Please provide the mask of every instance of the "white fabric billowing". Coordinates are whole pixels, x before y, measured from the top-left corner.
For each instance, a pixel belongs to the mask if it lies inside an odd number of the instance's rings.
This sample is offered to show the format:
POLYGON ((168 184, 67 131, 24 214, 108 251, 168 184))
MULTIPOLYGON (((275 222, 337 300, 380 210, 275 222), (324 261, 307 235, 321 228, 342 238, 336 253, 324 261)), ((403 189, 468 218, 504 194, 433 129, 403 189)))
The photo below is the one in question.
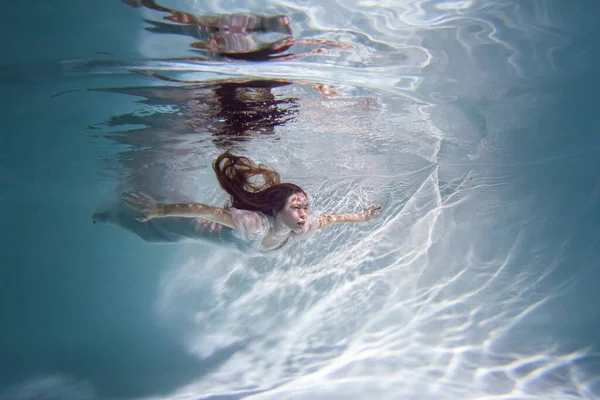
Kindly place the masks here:
POLYGON ((240 210, 235 208, 229 208, 235 225, 234 234, 241 239, 250 241, 261 240, 266 236, 273 225, 273 219, 272 217, 261 212, 244 210, 240 210))
POLYGON ((247 242, 249 246, 261 252, 277 250, 287 244, 295 237, 308 235, 314 233, 318 228, 318 217, 309 215, 301 232, 295 233, 291 232, 289 236, 284 239, 276 245, 266 250, 260 246, 262 241, 269 233, 274 225, 274 219, 272 216, 256 211, 241 210, 234 208, 229 208, 236 228, 233 231, 234 236, 247 242))

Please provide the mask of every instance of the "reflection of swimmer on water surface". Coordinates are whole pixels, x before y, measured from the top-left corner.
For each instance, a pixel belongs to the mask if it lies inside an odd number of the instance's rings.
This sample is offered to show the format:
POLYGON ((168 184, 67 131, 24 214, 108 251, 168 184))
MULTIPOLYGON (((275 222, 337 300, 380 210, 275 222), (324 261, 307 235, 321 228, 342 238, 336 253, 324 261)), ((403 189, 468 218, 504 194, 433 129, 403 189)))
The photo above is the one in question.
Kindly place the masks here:
POLYGON ((240 248, 262 252, 268 252, 280 249, 303 236, 308 235, 331 223, 368 221, 380 213, 381 207, 377 205, 371 205, 358 213, 346 214, 310 215, 306 193, 298 186, 291 183, 281 183, 279 173, 261 164, 257 165, 249 159, 224 152, 214 160, 213 167, 220 185, 230 196, 230 204, 224 207, 218 207, 197 203, 158 203, 150 196, 137 192, 127 192, 123 194, 123 203, 139 214, 127 214, 120 204, 117 210, 110 210, 94 215, 94 222, 114 222, 134 232, 146 240, 171 242, 192 239, 208 242, 225 244, 232 243, 240 248), (262 178, 262 182, 257 182, 255 178, 262 178))
MULTIPOLYGON (((110 127, 127 126, 143 126, 134 131, 130 129, 118 136, 112 134, 108 135, 111 139, 132 145, 138 145, 137 141, 142 139, 144 147, 149 145, 154 138, 167 140, 190 139, 189 134, 199 134, 198 140, 203 140, 205 133, 212 134, 211 140, 224 150, 260 135, 274 135, 277 126, 282 126, 295 120, 299 107, 298 98, 281 94, 275 95, 272 90, 292 84, 290 80, 245 80, 234 80, 204 81, 198 85, 176 86, 158 86, 98 89, 98 91, 138 96, 146 99, 139 101, 153 109, 178 110, 178 112, 160 112, 144 113, 134 112, 112 117, 103 125, 110 127)), ((175 79, 168 80, 183 82, 175 79)))
POLYGON ((294 45, 326 45, 331 47, 348 48, 352 46, 343 43, 321 39, 308 39, 298 40, 293 38, 289 18, 284 15, 269 16, 252 14, 226 14, 215 16, 204 16, 171 9, 158 4, 153 0, 122 0, 126 3, 135 7, 145 7, 152 10, 170 13, 164 19, 175 22, 175 24, 146 20, 153 26, 146 28, 150 32, 177 34, 203 39, 191 44, 192 48, 206 51, 216 56, 237 59, 260 61, 274 59, 291 59, 310 54, 324 52, 326 48, 321 47, 302 54, 278 54, 284 52, 294 45))
MULTIPOLYGON (((279 32, 291 35, 292 31, 289 25, 289 18, 284 15, 268 16, 252 14, 224 14, 216 16, 198 15, 172 9, 159 5, 155 0, 123 0, 124 3, 131 5, 137 8, 143 6, 152 10, 171 13, 171 15, 162 18, 178 23, 203 28, 208 32, 217 32, 222 31, 246 33, 251 32, 279 32)), ((189 31, 192 33, 201 31, 189 31)), ((171 25, 174 26, 182 26, 180 25, 171 25)))

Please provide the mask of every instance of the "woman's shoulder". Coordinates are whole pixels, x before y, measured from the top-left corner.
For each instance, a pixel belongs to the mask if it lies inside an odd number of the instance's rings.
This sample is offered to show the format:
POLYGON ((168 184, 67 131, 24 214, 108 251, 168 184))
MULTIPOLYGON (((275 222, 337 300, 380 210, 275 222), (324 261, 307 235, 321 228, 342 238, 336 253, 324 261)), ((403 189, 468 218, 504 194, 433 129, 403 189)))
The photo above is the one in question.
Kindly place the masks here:
POLYGON ((226 209, 233 215, 235 215, 241 218, 267 219, 268 220, 273 218, 273 217, 260 211, 240 209, 232 207, 230 207, 226 209))
POLYGON ((228 209, 232 216, 236 229, 244 239, 254 239, 266 235, 273 224, 272 217, 259 211, 255 211, 239 209, 233 207, 228 209))

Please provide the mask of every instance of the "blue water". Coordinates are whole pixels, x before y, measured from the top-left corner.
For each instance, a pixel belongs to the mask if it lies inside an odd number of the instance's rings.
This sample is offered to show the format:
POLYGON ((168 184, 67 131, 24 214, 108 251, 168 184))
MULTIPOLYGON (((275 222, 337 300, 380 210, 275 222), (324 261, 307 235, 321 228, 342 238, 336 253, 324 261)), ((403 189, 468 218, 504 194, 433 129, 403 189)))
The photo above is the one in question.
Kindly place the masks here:
MULTIPOLYGON (((230 12, 288 16, 296 43, 278 59, 232 59, 191 47, 207 34, 164 19, 168 13, 112 1, 13 2, 4 6, 1 28, 0 94, 3 106, 0 151, 0 212, 3 260, 0 270, 0 399, 338 399, 600 399, 599 296, 600 268, 600 144, 597 94, 600 90, 598 4, 593 1, 298 1, 220 1, 164 0, 164 6, 201 15, 219 15, 230 12), (371 224, 329 226, 313 238, 272 258, 247 257, 217 246, 193 243, 155 244, 116 224, 92 224, 92 214, 109 208, 123 187, 141 189, 168 201, 192 200, 221 205, 225 199, 212 174, 210 162, 226 148, 274 166, 284 178, 306 188, 314 213, 357 211, 374 200, 384 205, 383 215, 371 224)), ((265 42, 280 40, 282 31, 259 37, 265 42)))

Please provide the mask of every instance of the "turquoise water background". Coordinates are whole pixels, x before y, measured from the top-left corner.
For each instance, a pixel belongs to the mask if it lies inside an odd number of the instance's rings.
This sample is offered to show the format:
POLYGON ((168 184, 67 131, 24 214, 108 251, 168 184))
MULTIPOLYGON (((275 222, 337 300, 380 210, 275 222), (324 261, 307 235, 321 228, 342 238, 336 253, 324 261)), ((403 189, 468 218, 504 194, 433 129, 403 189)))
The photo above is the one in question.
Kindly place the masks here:
MULTIPOLYGON (((0 204, 3 260, 0 270, 0 399, 177 399, 226 398, 289 399, 477 399, 592 399, 600 397, 599 327, 600 199, 598 114, 599 7, 595 1, 348 1, 164 1, 169 7, 205 15, 240 12, 288 15, 294 38, 329 40, 350 45, 287 60, 253 61, 218 59, 189 47, 194 38, 145 30, 151 21, 163 21, 164 13, 106 0, 14 3, 4 5, 1 28, 0 95, 3 100, 0 151, 0 204), (209 167, 213 158, 227 147, 275 167, 284 178, 306 187, 315 213, 357 211, 373 200, 384 205, 384 214, 373 224, 329 227, 313 239, 274 258, 245 257, 213 246, 192 243, 151 244, 115 224, 92 224, 92 215, 114 201, 122 185, 143 189, 169 201, 188 199, 220 205, 224 200, 209 167), (234 90, 243 100, 226 102, 218 91, 234 90)), ((314 51, 318 44, 295 44, 287 54, 314 51)))

